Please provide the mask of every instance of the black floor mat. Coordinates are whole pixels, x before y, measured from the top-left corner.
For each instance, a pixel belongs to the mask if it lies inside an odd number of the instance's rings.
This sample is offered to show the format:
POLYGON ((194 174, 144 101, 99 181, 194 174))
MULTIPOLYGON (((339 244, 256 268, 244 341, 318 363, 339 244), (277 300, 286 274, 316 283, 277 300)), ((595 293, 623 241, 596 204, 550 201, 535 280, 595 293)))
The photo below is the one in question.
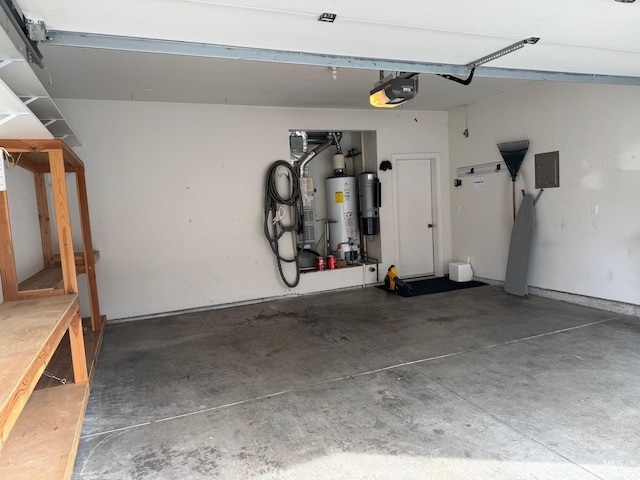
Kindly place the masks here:
MULTIPOLYGON (((396 294, 403 297, 409 297, 435 293, 440 293, 450 291, 470 288, 487 285, 488 284, 479 281, 457 282, 450 280, 448 276, 444 276, 409 282, 405 281, 411 288, 410 292, 403 288, 399 288, 396 294)), ((384 286, 378 286, 378 288, 384 289, 384 286)))

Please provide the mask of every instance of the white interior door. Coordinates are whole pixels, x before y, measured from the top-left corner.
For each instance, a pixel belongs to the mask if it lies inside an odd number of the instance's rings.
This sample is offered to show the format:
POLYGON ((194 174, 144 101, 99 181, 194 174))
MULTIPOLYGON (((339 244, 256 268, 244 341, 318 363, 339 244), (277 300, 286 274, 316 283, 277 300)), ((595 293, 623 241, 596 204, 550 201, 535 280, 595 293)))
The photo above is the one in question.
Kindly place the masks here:
POLYGON ((396 208, 398 273, 401 278, 434 275, 434 252, 432 190, 432 158, 426 157, 415 158, 398 155, 395 159, 395 192, 396 208))

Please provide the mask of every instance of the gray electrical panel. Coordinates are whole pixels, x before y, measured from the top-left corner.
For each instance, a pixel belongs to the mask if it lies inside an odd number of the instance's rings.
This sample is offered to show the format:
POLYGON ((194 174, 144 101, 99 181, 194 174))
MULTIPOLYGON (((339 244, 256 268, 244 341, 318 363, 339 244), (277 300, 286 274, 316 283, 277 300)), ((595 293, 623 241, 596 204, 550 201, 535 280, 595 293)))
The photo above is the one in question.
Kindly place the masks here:
POLYGON ((538 189, 559 187, 559 151, 535 154, 535 188, 538 189))

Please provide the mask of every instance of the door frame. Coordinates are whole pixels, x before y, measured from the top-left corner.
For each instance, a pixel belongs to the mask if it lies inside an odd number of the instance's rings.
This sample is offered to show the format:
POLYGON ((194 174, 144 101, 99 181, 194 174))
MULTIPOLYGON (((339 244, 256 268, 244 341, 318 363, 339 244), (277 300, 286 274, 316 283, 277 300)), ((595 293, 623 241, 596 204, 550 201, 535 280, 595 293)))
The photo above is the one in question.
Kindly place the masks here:
POLYGON ((398 161, 411 160, 431 160, 431 194, 433 225, 433 249, 434 271, 434 276, 444 276, 444 270, 443 259, 444 229, 441 202, 441 183, 439 180, 441 176, 441 155, 437 152, 425 152, 423 153, 407 153, 391 154, 391 160, 393 168, 393 180, 392 184, 393 202, 394 249, 394 264, 397 264, 399 260, 399 238, 397 212, 397 178, 396 174, 398 161))

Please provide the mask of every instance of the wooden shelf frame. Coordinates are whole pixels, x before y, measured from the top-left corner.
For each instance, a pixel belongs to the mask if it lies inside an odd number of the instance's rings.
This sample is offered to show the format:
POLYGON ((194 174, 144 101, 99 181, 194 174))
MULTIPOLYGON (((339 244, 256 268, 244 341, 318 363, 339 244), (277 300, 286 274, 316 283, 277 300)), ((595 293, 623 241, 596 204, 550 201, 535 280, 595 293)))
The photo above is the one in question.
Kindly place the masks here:
POLYGON ((14 427, 11 435, 0 456, 0 479, 43 480, 71 479, 89 393, 88 384, 72 384, 40 390, 34 392, 14 427))
POLYGON ((104 332, 105 319, 100 314, 96 281, 95 264, 100 255, 93 248, 90 224, 84 164, 62 140, 0 140, 0 145, 13 155, 19 166, 33 173, 42 247, 44 270, 18 283, 7 191, 0 191, 0 273, 5 301, 0 307, 0 479, 71 479, 72 472, 91 384, 104 332), (66 178, 67 173, 75 174, 82 241, 82 251, 74 251, 66 178), (78 274, 86 274, 91 312, 90 329, 84 334, 78 298, 78 274), (46 367, 65 371, 64 375, 73 377, 74 383, 51 387, 40 380, 46 367), (60 252, 53 252, 53 235, 50 215, 55 219, 56 231, 60 252), (52 207, 50 211, 46 181, 47 173, 51 176, 52 207))
POLYGON ((47 479, 70 479, 90 388, 90 379, 77 294, 72 294, 6 302, 0 305, 0 322, 3 334, 0 338, 0 478, 47 479), (62 339, 68 337, 75 384, 34 391, 41 375, 47 366, 62 339))
POLYGON ((79 304, 77 294, 5 302, 0 305, 0 320, 3 331, 0 342, 0 446, 3 446, 46 367, 66 332, 69 331, 71 353, 75 383, 88 383, 88 374, 79 304))
POLYGON ((95 332, 102 328, 95 269, 95 264, 100 255, 93 250, 84 164, 71 148, 58 138, 49 140, 0 140, 0 144, 16 158, 20 157, 19 166, 33 173, 39 219, 44 265, 44 270, 18 284, 13 246, 7 192, 0 191, 0 271, 5 301, 78 293, 77 274, 86 273, 92 328, 95 332), (74 173, 76 181, 80 222, 82 233, 82 252, 75 253, 74 249, 71 228, 71 219, 65 173, 74 173), (53 242, 45 178, 45 174, 51 174, 53 201, 53 210, 56 220, 58 242, 60 247, 59 260, 53 251, 53 242))

